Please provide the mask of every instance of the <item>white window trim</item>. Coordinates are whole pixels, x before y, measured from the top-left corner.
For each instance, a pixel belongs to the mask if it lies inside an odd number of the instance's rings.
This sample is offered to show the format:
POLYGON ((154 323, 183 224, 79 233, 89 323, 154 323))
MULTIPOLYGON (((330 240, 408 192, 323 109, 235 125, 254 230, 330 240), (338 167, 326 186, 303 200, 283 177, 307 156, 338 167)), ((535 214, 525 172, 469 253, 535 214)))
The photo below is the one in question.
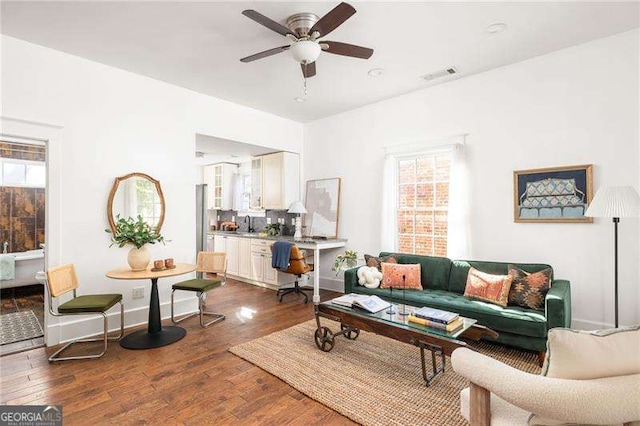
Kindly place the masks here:
POLYGON ((46 161, 40 161, 17 159, 12 158, 0 157, 0 186, 7 187, 34 188, 46 188, 46 161), (41 184, 30 184, 26 183, 26 168, 25 171, 25 180, 21 183, 5 183, 3 179, 3 168, 5 163, 19 164, 27 166, 32 165, 41 166, 45 167, 45 181, 41 184))

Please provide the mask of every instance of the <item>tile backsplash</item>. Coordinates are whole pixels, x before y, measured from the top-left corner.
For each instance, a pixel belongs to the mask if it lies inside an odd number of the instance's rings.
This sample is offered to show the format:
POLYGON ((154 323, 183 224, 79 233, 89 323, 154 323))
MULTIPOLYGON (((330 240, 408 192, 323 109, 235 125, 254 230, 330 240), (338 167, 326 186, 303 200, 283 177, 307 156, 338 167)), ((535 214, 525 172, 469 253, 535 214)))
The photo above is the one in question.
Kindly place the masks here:
MULTIPOLYGON (((277 223, 278 219, 284 218, 285 222, 282 232, 282 235, 292 236, 295 232, 295 227, 292 223, 292 219, 295 219, 296 214, 287 213, 287 210, 266 210, 266 217, 251 217, 251 223, 256 233, 263 230, 267 224, 267 218, 271 218, 271 223, 277 223)), ((224 211, 210 211, 213 215, 221 217, 218 222, 214 216, 214 223, 231 222, 235 216, 235 221, 239 226, 238 231, 247 232, 249 226, 248 217, 245 224, 245 216, 238 217, 238 212, 233 210, 228 210, 224 211)))

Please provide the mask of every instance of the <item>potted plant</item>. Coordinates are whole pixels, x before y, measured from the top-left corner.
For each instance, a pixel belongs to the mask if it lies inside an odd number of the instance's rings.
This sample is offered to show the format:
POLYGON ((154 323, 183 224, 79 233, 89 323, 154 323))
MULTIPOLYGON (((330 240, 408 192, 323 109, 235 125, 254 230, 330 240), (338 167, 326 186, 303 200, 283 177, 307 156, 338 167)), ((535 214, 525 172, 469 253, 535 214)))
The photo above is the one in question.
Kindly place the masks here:
POLYGON ((357 259, 358 255, 357 251, 353 250, 346 250, 344 253, 337 256, 334 261, 334 265, 332 269, 336 273, 336 277, 340 271, 348 268, 352 268, 357 266, 357 259))
POLYGON ((276 236, 280 235, 281 228, 281 224, 279 223, 273 223, 265 226, 264 230, 267 232, 267 235, 272 236, 276 236))
POLYGON ((156 232, 154 228, 144 221, 141 215, 137 215, 137 219, 130 217, 126 219, 116 215, 115 232, 107 228, 105 231, 112 234, 110 247, 117 245, 121 248, 128 244, 133 246, 129 252, 127 259, 130 266, 133 271, 140 271, 146 269, 150 260, 150 256, 146 246, 148 244, 154 244, 158 242, 164 243, 164 237, 160 234, 156 232))

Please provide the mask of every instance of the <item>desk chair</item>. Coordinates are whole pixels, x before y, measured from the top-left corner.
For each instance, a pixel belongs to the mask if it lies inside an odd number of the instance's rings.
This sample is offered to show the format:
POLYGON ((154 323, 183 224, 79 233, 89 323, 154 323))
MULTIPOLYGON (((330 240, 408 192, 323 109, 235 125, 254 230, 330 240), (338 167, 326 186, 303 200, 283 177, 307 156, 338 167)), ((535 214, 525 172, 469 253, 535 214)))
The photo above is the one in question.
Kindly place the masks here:
MULTIPOLYGON (((308 296, 304 291, 312 291, 304 289, 299 286, 299 279, 304 275, 314 270, 314 264, 308 265, 305 261, 305 252, 294 245, 291 247, 289 261, 289 267, 285 270, 279 270, 280 272, 295 275, 296 278, 294 283, 294 287, 290 288, 278 289, 276 296, 281 303, 284 296, 291 293, 298 294, 302 294, 304 297, 304 303, 308 303, 308 296)), ((271 247, 273 253, 273 244, 271 247)))
POLYGON ((196 272, 202 273, 204 278, 197 278, 173 284, 171 298, 171 320, 175 324, 193 316, 199 315, 200 323, 201 327, 205 328, 212 324, 225 319, 225 315, 212 312, 208 312, 204 310, 204 302, 206 294, 211 289, 219 287, 226 284, 226 278, 227 260, 226 253, 222 252, 198 252, 196 272), (174 318, 174 294, 176 290, 196 292, 198 298, 199 308, 197 313, 188 314, 179 319, 174 318), (206 279, 205 273, 217 274, 216 275, 222 274, 223 278, 206 279), (210 321, 204 324, 204 314, 214 318, 210 321))
POLYGON ((56 316, 76 315, 99 314, 103 316, 104 329, 102 338, 86 339, 79 339, 69 342, 48 358, 49 362, 69 360, 100 358, 106 353, 108 340, 118 340, 123 336, 124 326, 124 310, 121 294, 106 294, 77 296, 78 281, 74 266, 70 264, 49 268, 46 274, 46 286, 48 290, 49 311, 51 315, 56 316), (88 355, 61 357, 57 355, 76 343, 104 341, 102 353, 88 355), (116 336, 108 337, 108 317, 106 312, 117 303, 120 303, 120 333, 116 336), (73 299, 59 305, 56 312, 53 308, 53 299, 63 295, 73 290, 73 299))

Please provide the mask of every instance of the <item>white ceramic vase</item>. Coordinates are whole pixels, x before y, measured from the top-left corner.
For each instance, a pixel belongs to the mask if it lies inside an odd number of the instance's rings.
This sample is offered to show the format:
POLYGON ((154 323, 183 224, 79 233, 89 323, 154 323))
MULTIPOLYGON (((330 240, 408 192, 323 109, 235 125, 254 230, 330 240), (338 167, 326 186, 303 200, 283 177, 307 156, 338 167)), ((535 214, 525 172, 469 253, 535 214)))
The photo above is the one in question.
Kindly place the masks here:
POLYGON ((150 260, 150 255, 148 250, 146 246, 144 246, 139 249, 135 247, 131 248, 128 254, 127 260, 133 272, 134 271, 142 271, 146 269, 149 264, 150 260))

